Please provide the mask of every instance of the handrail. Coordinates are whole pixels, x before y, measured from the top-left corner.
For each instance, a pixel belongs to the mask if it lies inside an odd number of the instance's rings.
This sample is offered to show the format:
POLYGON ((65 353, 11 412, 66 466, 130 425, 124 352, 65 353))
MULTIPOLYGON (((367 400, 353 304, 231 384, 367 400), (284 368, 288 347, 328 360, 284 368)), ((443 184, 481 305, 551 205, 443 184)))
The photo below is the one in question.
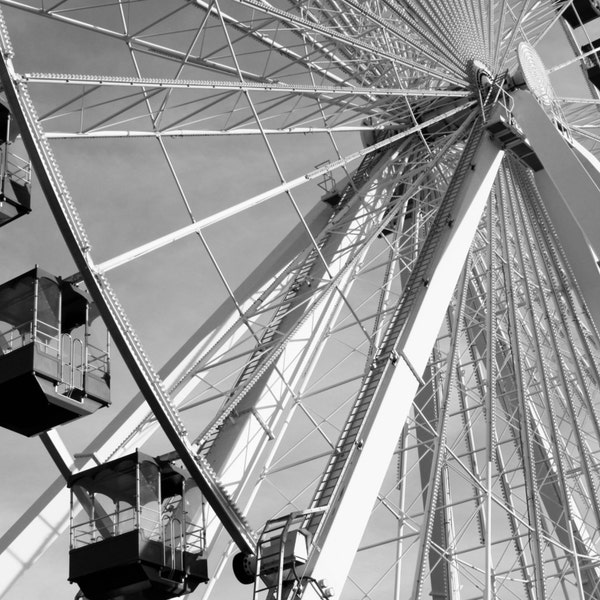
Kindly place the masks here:
POLYGON ((79 338, 72 338, 71 355, 71 388, 84 389, 84 374, 86 370, 85 359, 85 343, 79 338), (79 349, 80 353, 78 359, 76 356, 76 349, 79 349), (78 376, 78 380, 76 383, 75 378, 77 372, 78 376))
POLYGON ((31 184, 31 166, 30 162, 7 150, 5 150, 5 174, 9 176, 10 179, 19 181, 26 185, 31 184))
POLYGON ((175 517, 169 520, 169 539, 164 541, 165 553, 166 551, 167 541, 170 548, 171 568, 173 571, 178 568, 177 561, 179 557, 179 570, 183 570, 183 553, 186 547, 185 540, 185 528, 180 519, 175 517), (175 525, 179 525, 179 535, 176 535, 175 529, 175 525))
POLYGON ((71 372, 72 370, 72 339, 69 334, 63 333, 60 339, 60 378, 63 383, 67 383, 65 375, 65 367, 68 367, 71 372), (68 358, 68 362, 65 362, 65 358, 69 357, 68 358))
MULTIPOLYGON (((188 523, 185 518, 171 517, 165 514, 161 522, 158 518, 162 512, 146 506, 139 510, 132 506, 123 510, 107 513, 105 517, 112 520, 114 526, 112 535, 117 536, 124 532, 119 531, 127 524, 136 522, 136 516, 139 516, 139 527, 131 527, 128 531, 137 530, 151 540, 153 539, 163 544, 163 558, 166 562, 166 546, 181 552, 188 551, 194 553, 202 553, 205 548, 205 532, 204 528, 193 523, 188 523), (175 527, 177 523, 181 529, 179 535, 175 535, 175 527), (165 528, 168 535, 168 540, 165 536, 165 528), (153 513, 149 517, 148 513, 153 513)), ((92 518, 71 526, 71 535, 73 542, 73 547, 78 547, 80 542, 88 536, 89 541, 81 545, 88 545, 96 543, 96 537, 94 533, 98 530, 98 518, 92 518)))
POLYGON ((60 382, 70 388, 84 389, 86 373, 93 372, 101 376, 109 372, 110 359, 109 352, 90 343, 84 338, 74 337, 69 333, 60 333, 60 327, 38 319, 35 322, 37 326, 33 328, 34 320, 28 320, 4 331, 0 330, 0 336, 4 338, 2 353, 6 354, 35 342, 40 350, 52 356, 60 362, 59 374, 60 382))

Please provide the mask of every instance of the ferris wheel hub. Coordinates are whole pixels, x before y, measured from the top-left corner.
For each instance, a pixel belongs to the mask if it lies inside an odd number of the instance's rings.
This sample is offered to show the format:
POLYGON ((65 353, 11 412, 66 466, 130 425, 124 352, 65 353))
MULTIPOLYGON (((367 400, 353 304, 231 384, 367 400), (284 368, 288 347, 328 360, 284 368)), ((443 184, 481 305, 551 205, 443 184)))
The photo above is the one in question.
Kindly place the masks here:
POLYGON ((486 64, 479 60, 475 59, 470 63, 471 76, 474 83, 479 89, 487 89, 493 84, 493 78, 492 71, 486 64))
POLYGON ((519 66, 517 71, 513 77, 514 83, 518 86, 524 86, 528 88, 536 98, 543 106, 548 107, 554 102, 554 93, 550 79, 542 60, 539 55, 531 44, 525 42, 521 42, 517 49, 518 62, 519 66))

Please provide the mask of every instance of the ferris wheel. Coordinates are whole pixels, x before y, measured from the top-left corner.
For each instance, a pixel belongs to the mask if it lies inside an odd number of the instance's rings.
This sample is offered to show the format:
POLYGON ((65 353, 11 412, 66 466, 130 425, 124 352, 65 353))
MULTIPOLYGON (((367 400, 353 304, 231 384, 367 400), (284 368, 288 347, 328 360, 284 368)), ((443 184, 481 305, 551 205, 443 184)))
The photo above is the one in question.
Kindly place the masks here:
POLYGON ((0 539, 0 597, 9 598, 19 578, 36 586, 36 560, 70 527, 70 573, 67 556, 43 587, 63 590, 68 576, 87 598, 283 598, 591 600, 600 596, 600 316, 599 149, 600 11, 597 2, 559 0, 360 0, 0 0, 0 127, 1 165, 0 236, 7 259, 0 269, 0 392, 6 404, 1 436, 40 436, 59 477, 0 539), (116 547, 135 538, 137 554, 128 575, 116 547), (551 81, 544 57, 551 57, 558 79, 551 81))

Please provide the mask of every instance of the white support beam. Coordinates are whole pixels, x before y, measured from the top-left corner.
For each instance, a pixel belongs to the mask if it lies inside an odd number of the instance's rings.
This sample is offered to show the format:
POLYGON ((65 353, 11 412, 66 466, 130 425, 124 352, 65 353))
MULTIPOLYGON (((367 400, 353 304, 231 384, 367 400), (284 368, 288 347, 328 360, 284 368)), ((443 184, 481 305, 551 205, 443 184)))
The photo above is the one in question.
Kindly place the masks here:
POLYGON ((597 300, 600 296, 600 274, 597 262, 600 251, 600 189, 596 182, 600 183, 600 175, 597 171, 599 161, 593 161, 579 149, 573 150, 529 91, 519 90, 512 95, 514 102, 513 114, 545 169, 535 174, 536 184, 566 253, 596 326, 600 327, 600 307, 597 300))
POLYGON ((59 83, 79 86, 83 85, 155 89, 209 90, 267 92, 295 94, 329 94, 347 96, 363 96, 370 98, 375 96, 426 97, 467 97, 471 95, 470 90, 445 90, 410 88, 394 88, 343 86, 329 86, 306 84, 288 84, 276 82, 241 82, 222 80, 205 80, 171 79, 117 76, 107 75, 102 75, 39 73, 26 73, 21 75, 21 79, 28 83, 59 83))
MULTIPOLYGON (((433 256, 429 263, 427 283, 422 286, 395 347, 407 360, 399 359, 395 368, 390 368, 388 378, 382 381, 373 403, 373 409, 363 426, 359 444, 348 467, 338 494, 334 496, 315 540, 315 549, 310 558, 309 569, 314 580, 327 579, 340 595, 383 480, 419 384, 414 374, 424 370, 448 305, 453 293, 504 153, 483 135, 479 140, 471 165, 460 184, 452 213, 452 218, 440 232, 433 256)), ((317 598, 316 593, 307 591, 308 598, 317 598)))

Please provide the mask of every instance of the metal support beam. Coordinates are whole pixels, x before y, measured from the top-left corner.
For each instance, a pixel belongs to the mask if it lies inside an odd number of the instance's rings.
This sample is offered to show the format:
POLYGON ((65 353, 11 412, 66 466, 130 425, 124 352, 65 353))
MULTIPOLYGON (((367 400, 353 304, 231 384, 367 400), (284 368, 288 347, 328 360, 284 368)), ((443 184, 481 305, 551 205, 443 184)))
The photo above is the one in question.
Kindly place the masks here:
MULTIPOLYGON (((293 414, 298 407, 296 400, 317 364, 324 349, 323 341, 343 304, 338 290, 343 289, 344 295, 353 281, 353 269, 347 270, 348 255, 344 248, 355 246, 358 238, 362 243, 369 235, 374 236, 377 229, 372 210, 374 204, 385 204, 394 188, 393 152, 382 155, 368 166, 365 162, 346 191, 349 195, 344 212, 330 222, 330 236, 325 229, 321 254, 327 262, 327 278, 341 278, 338 285, 315 295, 311 302, 306 302, 302 292, 290 305, 283 319, 274 321, 275 339, 285 339, 286 347, 278 359, 261 377, 236 408, 236 418, 225 420, 209 446, 207 458, 236 501, 244 508, 251 506, 261 482, 259 473, 269 466, 293 414), (365 199, 365 195, 374 197, 375 201, 365 199), (302 352, 298 353, 298 345, 304 345, 302 352), (302 327, 298 328, 297 323, 303 321, 302 327), (350 230, 342 234, 343 227, 350 230)), ((298 270, 301 275, 298 281, 291 282, 291 289, 306 290, 307 283, 315 287, 315 282, 324 276, 325 266, 317 259, 307 271, 304 265, 298 270)), ((210 528, 208 532, 210 556, 225 556, 225 540, 210 528)))
MULTIPOLYGON (((260 383, 255 385, 236 408, 238 415, 234 421, 230 420, 224 423, 207 456, 211 464, 221 477, 229 472, 223 481, 239 482, 236 497, 240 494, 245 483, 253 477, 249 464, 254 464, 264 468, 264 459, 248 458, 257 454, 268 440, 260 424, 256 422, 255 411, 259 410, 263 420, 267 423, 272 434, 277 438, 279 429, 287 419, 292 408, 290 404, 299 393, 303 382, 309 381, 308 373, 312 371, 323 349, 322 339, 342 307, 338 292, 332 287, 324 292, 331 298, 323 302, 317 295, 310 303, 301 295, 287 308, 287 314, 277 325, 275 338, 283 339, 293 332, 285 344, 293 349, 284 351, 275 363, 262 375, 260 383), (297 357, 298 352, 297 345, 307 339, 312 340, 303 351, 301 359, 297 357), (312 313, 311 318, 298 330, 297 325, 307 313, 312 313), (273 402, 273 390, 280 390, 276 403, 273 402), (314 306, 317 300, 321 305, 315 311, 314 306)), ((330 223, 330 231, 335 231, 335 235, 329 235, 320 253, 327 262, 327 278, 335 279, 346 266, 348 258, 345 252, 339 251, 364 240, 365 236, 374 230, 371 203, 362 202, 364 191, 351 199, 352 205, 344 214, 342 219, 352 231, 342 235, 339 230, 340 226, 335 220, 330 223)), ((290 283, 292 288, 298 285, 311 286, 324 277, 325 267, 320 260, 316 260, 308 272, 301 271, 302 281, 290 283)), ((393 189, 393 181, 387 181, 384 174, 383 182, 369 191, 369 195, 377 195, 380 204, 387 201, 393 189)), ((371 186, 381 174, 382 166, 392 159, 388 155, 373 166, 369 182, 371 186)), ((338 287, 345 289, 352 274, 350 269, 344 276, 338 287)))
MULTIPOLYGON (((317 580, 326 578, 340 594, 351 567, 353 558, 369 519, 370 514, 419 384, 409 364, 418 372, 422 372, 429 357, 448 304, 453 293, 488 196, 504 153, 479 132, 470 141, 453 194, 447 194, 445 201, 447 211, 440 209, 448 218, 443 224, 437 220, 432 229, 437 237, 431 255, 423 259, 427 262, 426 275, 420 282, 411 277, 405 295, 416 295, 394 347, 397 352, 386 357, 386 372, 382 377, 372 402, 372 407, 362 426, 344 472, 317 532, 309 562, 310 575, 317 580), (398 355, 406 356, 407 360, 393 358, 398 355)), ((414 272, 418 278, 421 272, 417 266, 414 272)))
POLYGON ((597 262, 600 251, 600 189, 593 179, 600 181, 600 176, 591 177, 590 172, 596 169, 597 163, 587 160, 584 164, 582 151, 575 151, 558 130, 531 93, 525 90, 519 90, 512 94, 514 101, 513 114, 545 169, 535 174, 536 183, 552 221, 555 227, 596 325, 600 327, 600 306, 596 300, 600 295, 600 275, 597 262))

